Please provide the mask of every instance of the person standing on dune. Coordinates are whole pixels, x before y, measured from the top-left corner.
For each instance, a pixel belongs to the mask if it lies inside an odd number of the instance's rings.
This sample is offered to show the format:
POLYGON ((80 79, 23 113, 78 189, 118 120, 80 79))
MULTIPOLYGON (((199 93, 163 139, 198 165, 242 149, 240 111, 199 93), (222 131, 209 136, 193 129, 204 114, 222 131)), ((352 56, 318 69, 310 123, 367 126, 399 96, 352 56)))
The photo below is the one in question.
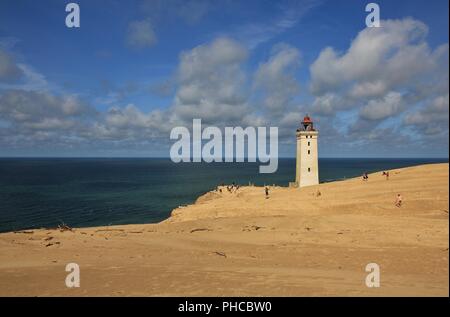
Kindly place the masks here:
POLYGON ((269 189, 266 185, 265 190, 265 198, 268 199, 269 197, 269 189))
POLYGON ((397 197, 395 204, 397 207, 401 207, 402 205, 402 198, 401 194, 398 194, 397 197))

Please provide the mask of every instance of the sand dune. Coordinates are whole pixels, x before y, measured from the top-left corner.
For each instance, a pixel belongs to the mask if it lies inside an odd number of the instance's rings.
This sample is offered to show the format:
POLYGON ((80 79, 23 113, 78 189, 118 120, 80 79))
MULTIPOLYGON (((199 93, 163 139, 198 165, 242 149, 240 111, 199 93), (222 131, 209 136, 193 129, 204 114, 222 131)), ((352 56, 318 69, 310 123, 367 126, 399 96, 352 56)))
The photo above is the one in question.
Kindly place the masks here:
POLYGON ((195 204, 174 210, 171 217, 162 223, 154 224, 74 229, 73 231, 37 230, 0 234, 0 295, 7 296, 89 295, 198 296, 436 296, 449 296, 448 247, 449 241, 448 164, 432 164, 390 171, 390 180, 386 180, 380 173, 370 174, 368 183, 359 178, 323 184, 302 189, 271 187, 269 199, 265 198, 264 189, 260 187, 242 187, 236 192, 211 192, 199 198, 195 204), (81 270, 81 287, 69 289, 65 285, 65 265, 71 262, 78 263, 81 270), (381 268, 381 288, 367 288, 365 266, 373 261, 381 268), (405 201, 400 209, 394 205, 396 194, 401 193, 405 201))

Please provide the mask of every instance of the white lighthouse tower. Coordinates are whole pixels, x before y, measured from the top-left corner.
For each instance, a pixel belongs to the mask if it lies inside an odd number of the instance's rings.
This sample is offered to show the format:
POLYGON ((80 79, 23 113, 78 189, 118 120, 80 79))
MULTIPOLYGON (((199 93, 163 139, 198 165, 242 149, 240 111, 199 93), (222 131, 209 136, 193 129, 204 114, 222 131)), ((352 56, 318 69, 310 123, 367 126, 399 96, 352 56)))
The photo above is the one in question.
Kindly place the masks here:
POLYGON ((313 123, 310 117, 306 115, 303 120, 299 129, 298 128, 296 133, 297 141, 296 166, 296 186, 301 187, 316 185, 319 183, 318 165, 318 147, 317 143, 318 139, 318 132, 314 128, 313 123))

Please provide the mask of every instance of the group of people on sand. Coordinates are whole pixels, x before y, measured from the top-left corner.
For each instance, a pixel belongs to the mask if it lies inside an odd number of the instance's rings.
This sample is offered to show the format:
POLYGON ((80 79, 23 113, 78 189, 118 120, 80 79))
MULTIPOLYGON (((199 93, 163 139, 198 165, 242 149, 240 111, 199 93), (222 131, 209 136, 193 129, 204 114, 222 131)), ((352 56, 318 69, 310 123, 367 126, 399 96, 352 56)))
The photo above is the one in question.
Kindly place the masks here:
MULTIPOLYGON (((229 193, 232 193, 237 191, 240 187, 241 186, 237 184, 236 185, 234 181, 231 185, 227 185, 226 188, 229 193)), ((396 198, 395 205, 397 207, 401 207, 403 199, 400 193, 399 193, 396 198)), ((265 199, 269 199, 269 187, 265 185, 264 189, 265 193, 265 199)), ((389 178, 389 171, 383 171, 382 175, 386 177, 386 180, 390 179, 389 178)), ((366 171, 363 175, 363 181, 368 181, 368 174, 366 171)), ((316 197, 320 197, 322 194, 319 190, 315 193, 316 197)), ((222 194, 222 189, 219 187, 215 190, 221 192, 222 194)), ((223 185, 222 183, 221 187, 225 187, 224 183, 223 185)))
MULTIPOLYGON (((389 180, 390 173, 389 172, 389 171, 383 171, 382 176, 385 176, 387 181, 388 180, 389 180)), ((367 172, 366 172, 364 173, 363 173, 362 177, 363 181, 368 181, 369 177, 367 172)))
MULTIPOLYGON (((222 187, 225 187, 229 193, 233 193, 237 191, 240 187, 240 185, 239 184, 235 184, 235 182, 234 182, 230 185, 224 186, 226 185, 222 184, 216 188, 216 192, 222 193, 222 187)), ((264 189, 265 193, 265 198, 268 199, 269 197, 269 187, 267 186, 266 185, 264 189)))
POLYGON ((227 186, 227 191, 230 193, 236 192, 240 187, 240 185, 236 184, 233 182, 232 184, 227 186))
MULTIPOLYGON (((240 185, 239 185, 234 182, 230 185, 227 185, 226 188, 229 193, 233 193, 237 191, 240 187, 240 185)), ((222 189, 221 187, 225 187, 225 185, 223 184, 220 185, 222 186, 218 186, 215 190, 221 193, 222 193, 222 189)))
MULTIPOLYGON (((398 193, 396 198, 395 205, 397 207, 401 207, 402 205, 403 198, 401 194, 399 193, 398 193)), ((390 174, 389 171, 383 171, 382 174, 382 176, 386 178, 386 180, 390 180, 389 179, 390 174)), ((365 172, 362 177, 363 181, 368 181, 368 174, 369 173, 365 172)))

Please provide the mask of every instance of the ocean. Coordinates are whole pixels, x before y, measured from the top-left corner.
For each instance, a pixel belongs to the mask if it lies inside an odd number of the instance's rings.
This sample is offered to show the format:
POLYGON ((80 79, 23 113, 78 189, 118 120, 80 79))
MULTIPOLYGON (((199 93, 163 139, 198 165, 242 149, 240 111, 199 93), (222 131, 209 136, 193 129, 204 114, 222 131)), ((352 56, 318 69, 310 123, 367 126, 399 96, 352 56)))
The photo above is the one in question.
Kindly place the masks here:
MULTIPOLYGON (((257 185, 273 184, 284 186, 295 179, 295 159, 280 159, 278 171, 273 174, 258 174, 259 163, 182 163, 176 164, 167 159, 149 158, 0 158, 0 232, 33 228, 54 227, 62 223, 75 227, 158 222, 168 218, 172 209, 182 205, 193 203, 197 197, 223 183, 247 185, 251 182, 257 185)), ((365 172, 372 172, 429 163, 448 162, 448 159, 372 159, 364 158, 341 159, 323 158, 319 160, 319 182, 326 182, 358 176, 365 172)))

